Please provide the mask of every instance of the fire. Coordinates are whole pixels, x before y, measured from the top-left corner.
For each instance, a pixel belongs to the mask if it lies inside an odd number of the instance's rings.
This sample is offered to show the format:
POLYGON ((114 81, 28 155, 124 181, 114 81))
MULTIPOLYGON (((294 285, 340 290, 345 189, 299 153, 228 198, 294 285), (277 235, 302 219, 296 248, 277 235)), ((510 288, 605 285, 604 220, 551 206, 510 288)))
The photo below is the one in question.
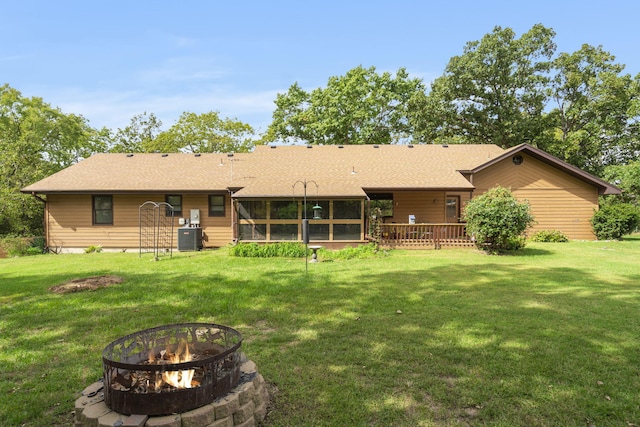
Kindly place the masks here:
MULTIPOLYGON (((155 383, 155 389, 160 390, 163 383, 165 383, 173 387, 181 389, 192 387, 193 377, 195 372, 194 368, 189 370, 171 371, 162 372, 161 378, 157 377, 155 383)), ((149 363, 155 363, 160 364, 167 363, 180 363, 192 361, 192 356, 189 350, 189 346, 185 340, 182 340, 178 346, 175 352, 172 352, 168 346, 166 350, 161 352, 161 360, 155 360, 155 355, 151 354, 149 356, 149 363)))

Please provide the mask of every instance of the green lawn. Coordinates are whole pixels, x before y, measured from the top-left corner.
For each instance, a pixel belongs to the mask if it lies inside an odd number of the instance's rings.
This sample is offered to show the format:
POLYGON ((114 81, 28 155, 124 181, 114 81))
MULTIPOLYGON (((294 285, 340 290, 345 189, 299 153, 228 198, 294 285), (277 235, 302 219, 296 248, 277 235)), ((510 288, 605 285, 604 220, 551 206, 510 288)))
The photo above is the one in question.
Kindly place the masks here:
POLYGON ((0 426, 54 426, 71 424, 73 405, 81 390, 102 376, 101 350, 110 342, 123 335, 154 326, 184 322, 214 322, 234 327, 244 335, 243 349, 269 384, 273 397, 266 423, 271 426, 439 426, 480 425, 503 426, 640 426, 640 239, 637 235, 620 242, 531 243, 518 255, 488 256, 472 249, 429 251, 394 251, 384 257, 310 264, 306 275, 304 259, 247 259, 230 257, 226 250, 179 253, 157 262, 134 253, 35 256, 0 260, 0 426), (124 277, 124 283, 91 292, 56 295, 47 289, 69 279, 112 273, 124 277))

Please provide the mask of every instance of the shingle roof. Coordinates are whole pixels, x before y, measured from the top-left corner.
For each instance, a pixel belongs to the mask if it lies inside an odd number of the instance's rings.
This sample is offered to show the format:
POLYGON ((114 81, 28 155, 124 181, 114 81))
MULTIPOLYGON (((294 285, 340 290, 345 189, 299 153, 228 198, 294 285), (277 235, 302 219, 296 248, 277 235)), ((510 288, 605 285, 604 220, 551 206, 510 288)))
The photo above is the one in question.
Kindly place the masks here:
POLYGON ((311 180, 318 184, 308 187, 308 192, 322 196, 364 196, 364 189, 424 189, 429 188, 470 189, 474 187, 456 170, 473 168, 505 152, 495 145, 412 145, 346 145, 341 146, 258 146, 252 153, 220 154, 97 154, 51 176, 24 188, 23 192, 33 193, 166 192, 203 192, 230 188, 237 189, 237 197, 266 196, 290 196, 303 190, 292 188, 296 181, 311 180))
MULTIPOLYGON (((131 193, 150 192, 173 193, 204 192, 233 189, 236 197, 289 197, 303 194, 302 181, 314 181, 306 187, 309 195, 330 197, 359 197, 365 195, 364 191, 435 189, 472 190, 474 186, 459 172, 479 170, 510 153, 515 149, 506 151, 495 145, 481 144, 477 145, 400 145, 258 146, 252 153, 220 154, 97 154, 21 190, 27 193, 131 193)), ((594 180, 594 185, 609 185, 583 172, 580 178, 594 180)), ((575 172, 573 167, 557 159, 556 166, 575 172)))

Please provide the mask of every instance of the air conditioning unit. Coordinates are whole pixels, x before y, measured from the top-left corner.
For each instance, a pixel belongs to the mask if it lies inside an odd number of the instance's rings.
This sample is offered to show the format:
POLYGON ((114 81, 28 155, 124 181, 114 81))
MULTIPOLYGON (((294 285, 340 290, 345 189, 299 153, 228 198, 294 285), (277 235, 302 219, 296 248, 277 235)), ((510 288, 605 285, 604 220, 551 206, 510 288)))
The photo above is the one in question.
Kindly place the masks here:
POLYGON ((202 228, 198 227, 183 227, 178 229, 178 251, 194 251, 202 249, 202 228))

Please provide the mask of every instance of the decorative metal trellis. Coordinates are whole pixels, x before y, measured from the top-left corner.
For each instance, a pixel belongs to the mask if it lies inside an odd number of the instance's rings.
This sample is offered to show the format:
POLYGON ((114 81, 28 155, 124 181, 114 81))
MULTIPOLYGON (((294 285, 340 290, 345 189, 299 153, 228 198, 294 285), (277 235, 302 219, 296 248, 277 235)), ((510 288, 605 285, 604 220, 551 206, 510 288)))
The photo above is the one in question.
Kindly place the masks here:
POLYGON ((155 259, 158 260, 160 256, 169 254, 170 258, 172 255, 174 228, 174 207, 165 202, 159 202, 147 201, 139 207, 139 254, 141 257, 143 253, 153 253, 155 259), (164 208, 165 212, 161 212, 164 208))

